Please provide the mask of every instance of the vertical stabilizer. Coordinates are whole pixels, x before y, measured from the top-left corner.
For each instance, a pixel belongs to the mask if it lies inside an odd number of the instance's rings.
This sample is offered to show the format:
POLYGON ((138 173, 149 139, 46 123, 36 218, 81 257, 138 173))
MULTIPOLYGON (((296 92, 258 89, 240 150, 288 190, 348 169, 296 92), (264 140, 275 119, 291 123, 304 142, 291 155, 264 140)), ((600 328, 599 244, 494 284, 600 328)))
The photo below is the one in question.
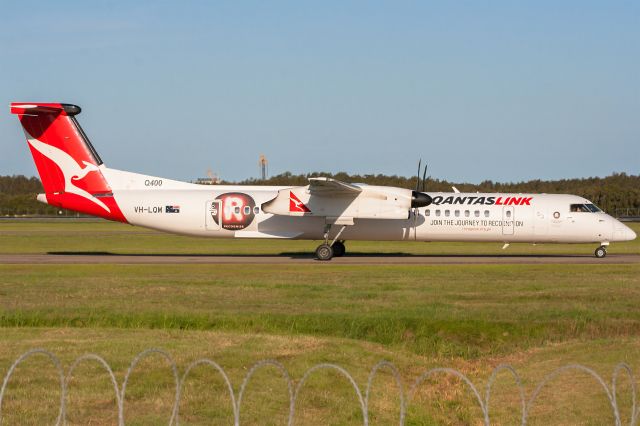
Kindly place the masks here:
MULTIPOLYGON (((100 158, 80 126, 75 117, 82 110, 77 106, 68 104, 50 103, 11 103, 11 113, 18 115, 45 191, 44 198, 48 204, 63 208, 122 222, 126 221, 116 203, 109 185, 101 171, 104 167, 100 158)), ((37 198, 42 201, 42 197, 37 198)))

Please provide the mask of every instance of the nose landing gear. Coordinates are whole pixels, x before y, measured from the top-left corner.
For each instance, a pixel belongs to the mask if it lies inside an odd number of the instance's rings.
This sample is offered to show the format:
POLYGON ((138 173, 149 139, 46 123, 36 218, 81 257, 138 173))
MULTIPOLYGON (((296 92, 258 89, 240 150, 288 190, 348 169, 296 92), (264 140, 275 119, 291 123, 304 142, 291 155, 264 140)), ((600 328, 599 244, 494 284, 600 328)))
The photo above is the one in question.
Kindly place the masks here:
POLYGON ((606 246, 602 245, 603 246, 598 247, 594 252, 596 258, 604 258, 607 254, 606 246))

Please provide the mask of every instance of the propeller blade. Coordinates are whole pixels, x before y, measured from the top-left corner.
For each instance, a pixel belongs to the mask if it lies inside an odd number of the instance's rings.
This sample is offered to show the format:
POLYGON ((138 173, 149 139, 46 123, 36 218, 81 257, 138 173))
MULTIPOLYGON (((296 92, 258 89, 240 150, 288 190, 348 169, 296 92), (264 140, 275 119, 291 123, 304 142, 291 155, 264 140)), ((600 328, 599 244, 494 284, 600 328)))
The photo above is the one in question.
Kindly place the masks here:
POLYGON ((420 176, 421 164, 421 160, 420 158, 418 166, 417 179, 416 188, 416 192, 419 191, 420 187, 420 176))
POLYGON ((424 192, 425 190, 425 183, 426 175, 428 167, 428 164, 425 164, 425 166, 422 178, 422 183, 421 192, 424 192))

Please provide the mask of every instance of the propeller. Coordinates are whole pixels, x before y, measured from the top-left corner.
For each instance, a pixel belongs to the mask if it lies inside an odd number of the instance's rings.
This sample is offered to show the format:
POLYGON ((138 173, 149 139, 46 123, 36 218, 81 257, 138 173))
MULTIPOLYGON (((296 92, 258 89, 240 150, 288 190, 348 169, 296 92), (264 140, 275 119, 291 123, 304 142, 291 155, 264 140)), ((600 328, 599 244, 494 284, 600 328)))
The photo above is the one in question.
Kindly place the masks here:
POLYGON ((423 192, 425 191, 426 181, 426 175, 428 167, 428 164, 425 164, 425 167, 423 172, 422 181, 422 186, 420 191, 423 192))
MULTIPOLYGON (((421 169, 421 158, 419 161, 418 168, 416 188, 412 193, 411 207, 414 208, 424 207, 429 205, 432 203, 432 199, 429 195, 425 193, 420 191, 421 187, 420 173, 421 169)), ((422 176, 422 191, 424 191, 425 187, 426 174, 427 170, 427 166, 426 164, 422 176)))

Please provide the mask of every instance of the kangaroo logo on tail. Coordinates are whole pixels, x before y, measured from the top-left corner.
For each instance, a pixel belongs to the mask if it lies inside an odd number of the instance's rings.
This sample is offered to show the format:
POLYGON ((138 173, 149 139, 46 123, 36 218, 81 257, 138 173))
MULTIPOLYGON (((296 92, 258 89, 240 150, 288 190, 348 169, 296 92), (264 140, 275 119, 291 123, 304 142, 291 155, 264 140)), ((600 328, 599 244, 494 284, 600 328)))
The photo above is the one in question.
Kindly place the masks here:
POLYGON ((52 161, 60 168, 64 176, 65 192, 74 194, 84 198, 94 203, 110 213, 110 209, 101 201, 88 192, 76 186, 73 182, 83 179, 89 172, 100 171, 96 165, 83 161, 85 167, 81 167, 69 154, 55 147, 42 142, 34 138, 27 137, 28 142, 33 148, 52 161))

